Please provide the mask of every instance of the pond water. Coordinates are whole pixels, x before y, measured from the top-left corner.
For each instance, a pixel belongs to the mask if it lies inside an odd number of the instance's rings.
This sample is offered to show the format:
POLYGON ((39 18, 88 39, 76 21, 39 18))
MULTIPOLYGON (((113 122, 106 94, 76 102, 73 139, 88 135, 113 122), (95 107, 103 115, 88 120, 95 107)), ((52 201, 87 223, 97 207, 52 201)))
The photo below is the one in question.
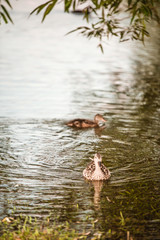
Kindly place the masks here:
POLYGON ((150 29, 152 37, 148 39, 145 46, 140 43, 126 42, 122 44, 113 39, 104 45, 104 54, 96 47, 98 42, 94 40, 88 40, 76 34, 64 35, 69 31, 83 24, 82 17, 78 15, 64 13, 59 7, 41 25, 41 16, 33 16, 28 19, 29 12, 35 7, 31 1, 18 1, 12 14, 15 25, 2 25, 0 33, 0 197, 0 218, 24 214, 38 217, 59 216, 60 221, 71 220, 74 228, 81 229, 90 227, 90 223, 85 222, 87 218, 92 219, 95 223, 97 230, 117 232, 116 239, 125 238, 128 230, 133 239, 159 239, 160 233, 160 132, 160 38, 160 31, 157 25, 150 29), (90 161, 88 157, 92 157, 97 151, 103 155, 103 162, 111 171, 111 178, 108 182, 88 183, 83 179, 82 172, 90 161), (96 113, 102 114, 107 121, 106 128, 102 129, 75 130, 66 126, 65 121, 78 117, 92 119, 96 113))

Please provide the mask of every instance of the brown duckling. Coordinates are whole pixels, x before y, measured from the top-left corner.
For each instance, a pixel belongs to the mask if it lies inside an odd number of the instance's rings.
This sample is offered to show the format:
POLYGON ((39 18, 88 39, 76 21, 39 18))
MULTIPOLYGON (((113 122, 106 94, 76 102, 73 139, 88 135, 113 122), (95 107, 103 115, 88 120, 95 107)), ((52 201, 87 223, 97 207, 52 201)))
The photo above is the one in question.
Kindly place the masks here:
POLYGON ((86 119, 75 119, 68 122, 67 125, 72 127, 81 128, 90 128, 99 127, 99 123, 102 122, 106 122, 106 121, 103 117, 102 115, 98 114, 96 114, 94 118, 94 121, 86 119))
POLYGON ((94 180, 92 181, 106 180, 110 178, 111 174, 110 172, 102 162, 102 158, 100 154, 98 153, 97 152, 94 156, 94 160, 93 158, 92 161, 88 166, 88 167, 84 169, 83 174, 83 175, 86 179, 91 181, 94 180))

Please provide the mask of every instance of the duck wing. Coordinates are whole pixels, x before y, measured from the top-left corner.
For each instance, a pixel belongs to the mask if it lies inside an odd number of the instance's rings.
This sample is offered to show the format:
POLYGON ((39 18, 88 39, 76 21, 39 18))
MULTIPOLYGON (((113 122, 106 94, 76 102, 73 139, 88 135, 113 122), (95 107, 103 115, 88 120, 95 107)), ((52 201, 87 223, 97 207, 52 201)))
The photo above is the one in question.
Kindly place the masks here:
POLYGON ((83 129, 84 128, 96 127, 97 125, 94 121, 86 119, 82 119, 81 124, 83 129))
POLYGON ((88 165, 84 170, 83 172, 83 176, 88 179, 91 179, 92 175, 95 170, 95 165, 94 161, 91 161, 88 165))
POLYGON ((96 124, 94 121, 86 119, 82 119, 79 118, 72 120, 67 123, 68 126, 71 126, 79 128, 93 127, 97 125, 96 124))
POLYGON ((101 164, 101 168, 100 166, 102 173, 103 171, 103 173, 105 177, 105 179, 108 179, 111 175, 110 171, 108 170, 110 169, 106 169, 108 168, 102 163, 101 164))
POLYGON ((81 119, 84 123, 89 124, 95 124, 95 122, 91 120, 85 119, 81 119))
POLYGON ((67 123, 68 126, 77 126, 75 127, 80 126, 81 126, 82 120, 84 119, 75 119, 73 120, 72 120, 68 122, 67 123))

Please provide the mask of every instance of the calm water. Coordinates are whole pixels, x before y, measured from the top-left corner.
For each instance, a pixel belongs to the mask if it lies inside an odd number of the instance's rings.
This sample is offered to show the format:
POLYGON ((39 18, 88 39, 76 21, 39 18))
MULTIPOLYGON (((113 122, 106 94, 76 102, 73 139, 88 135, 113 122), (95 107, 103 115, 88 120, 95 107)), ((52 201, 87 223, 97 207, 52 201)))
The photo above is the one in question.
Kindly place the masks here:
MULTIPOLYGON (((0 197, 0 218, 22 214, 40 217, 50 216, 59 216, 61 220, 71 219, 75 228, 83 229, 85 220, 89 218, 96 222, 96 230, 122 232, 129 231, 133 239, 160 239, 160 177, 160 66, 160 32, 157 26, 151 28, 152 38, 148 39, 145 46, 138 43, 128 43, 120 44, 114 39, 110 41, 104 46, 105 54, 101 54, 96 47, 98 43, 94 40, 90 41, 76 34, 64 36, 67 32, 82 24, 81 16, 65 14, 60 8, 56 10, 46 20, 44 24, 40 23, 41 16, 33 16, 27 20, 29 13, 34 7, 29 0, 27 4, 23 1, 16 3, 12 16, 16 25, 1 26, 0 33, 0 197), (103 162, 110 169, 112 176, 107 183, 88 183, 83 179, 82 172, 96 151, 103 155, 103 162), (66 121, 76 117, 83 117, 92 119, 96 113, 101 113, 107 120, 106 128, 101 131, 92 129, 86 130, 76 130, 69 128, 65 125, 66 121), (122 224, 122 214, 126 223, 122 224), (15 207, 14 214, 11 212, 15 207)), ((89 224, 84 226, 89 229, 89 224)))

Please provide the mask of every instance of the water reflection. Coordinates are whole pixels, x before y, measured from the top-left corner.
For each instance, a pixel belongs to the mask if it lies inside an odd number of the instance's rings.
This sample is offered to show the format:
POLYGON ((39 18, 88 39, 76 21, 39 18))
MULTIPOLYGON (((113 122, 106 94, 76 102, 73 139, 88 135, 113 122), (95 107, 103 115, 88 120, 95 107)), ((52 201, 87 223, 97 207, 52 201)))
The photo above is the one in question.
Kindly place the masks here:
POLYGON ((92 181, 92 183, 94 187, 94 205, 96 210, 99 210, 100 208, 100 196, 103 185, 103 181, 92 181))

